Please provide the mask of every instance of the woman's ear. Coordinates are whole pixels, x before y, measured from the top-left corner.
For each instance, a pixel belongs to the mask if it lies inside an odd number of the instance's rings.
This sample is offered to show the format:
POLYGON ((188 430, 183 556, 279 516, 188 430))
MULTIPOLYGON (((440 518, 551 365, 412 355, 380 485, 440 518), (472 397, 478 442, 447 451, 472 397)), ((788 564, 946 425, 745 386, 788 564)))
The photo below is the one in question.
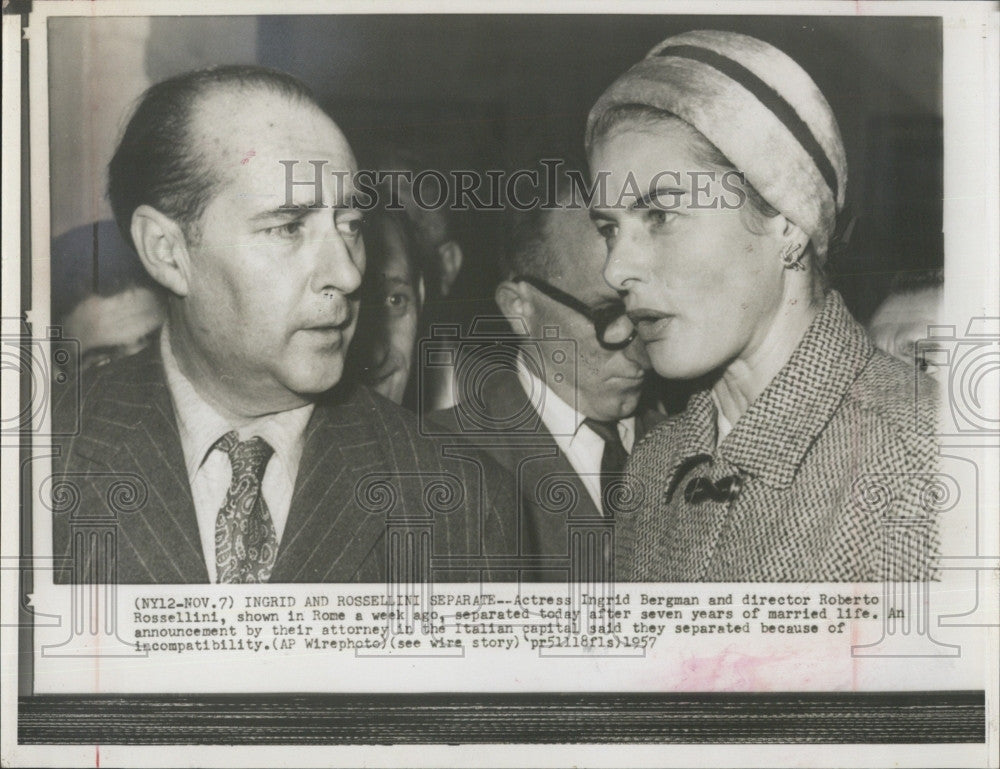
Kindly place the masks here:
POLYGON ((130 232, 141 262, 151 277, 177 296, 186 296, 190 287, 190 257, 187 246, 187 240, 181 227, 177 222, 151 206, 143 204, 137 207, 132 216, 130 232))
POLYGON ((804 251, 810 239, 808 235, 797 225, 780 213, 770 219, 770 226, 773 227, 772 233, 782 241, 782 245, 798 245, 800 251, 804 251))

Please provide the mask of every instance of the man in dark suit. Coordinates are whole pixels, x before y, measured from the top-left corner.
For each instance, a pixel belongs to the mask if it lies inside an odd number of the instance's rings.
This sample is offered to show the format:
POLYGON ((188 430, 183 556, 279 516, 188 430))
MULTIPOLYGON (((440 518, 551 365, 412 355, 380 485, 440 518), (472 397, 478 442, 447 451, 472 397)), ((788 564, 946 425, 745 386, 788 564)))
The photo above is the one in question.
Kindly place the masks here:
MULTIPOLYGON (((558 206, 510 212, 500 282, 495 291, 495 301, 515 332, 525 332, 504 366, 496 348, 484 347, 484 360, 459 362, 460 369, 479 370, 475 375, 457 377, 458 406, 429 415, 430 421, 461 437, 462 442, 482 447, 516 475, 521 495, 541 511, 525 520, 522 535, 531 553, 542 558, 540 565, 560 563, 571 556, 570 531, 572 522, 603 520, 610 530, 616 511, 628 504, 621 481, 625 462, 636 440, 663 416, 656 411, 638 409, 649 360, 618 296, 604 281, 601 273, 607 249, 589 218, 587 206, 572 195, 572 180, 561 167, 558 206)), ((564 572, 549 568, 544 578, 564 578, 564 572)))
POLYGON ((344 136, 298 80, 256 67, 224 67, 184 74, 149 88, 131 118, 109 167, 109 194, 116 219, 152 277, 169 292, 167 321, 157 345, 107 366, 83 382, 79 415, 57 403, 54 421, 79 419, 79 431, 60 447, 54 491, 55 554, 71 557, 74 580, 129 583, 232 582, 369 582, 391 580, 503 578, 486 556, 511 553, 514 531, 502 518, 510 512, 499 467, 474 455, 444 459, 438 443, 421 436, 411 415, 379 396, 340 380, 358 309, 358 291, 365 265, 360 213, 352 203, 355 160, 344 136))

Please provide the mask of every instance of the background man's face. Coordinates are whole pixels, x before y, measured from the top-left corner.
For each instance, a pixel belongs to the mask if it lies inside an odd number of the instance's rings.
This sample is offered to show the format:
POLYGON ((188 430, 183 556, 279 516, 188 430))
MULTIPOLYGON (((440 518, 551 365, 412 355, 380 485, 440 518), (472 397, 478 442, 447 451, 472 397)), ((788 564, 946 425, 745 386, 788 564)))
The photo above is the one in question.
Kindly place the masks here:
POLYGON ((195 144, 222 179, 220 188, 207 206, 188 247, 191 266, 189 292, 177 309, 188 346, 196 352, 194 366, 204 366, 253 411, 266 413, 296 406, 339 382, 356 319, 358 289, 365 264, 360 212, 350 209, 350 179, 356 167, 350 148, 337 126, 314 106, 262 90, 215 93, 202 104, 194 122, 195 144), (294 180, 311 182, 315 173, 310 161, 324 161, 321 196, 312 184, 293 186, 290 195, 298 209, 281 209, 286 201, 286 170, 279 161, 296 161, 294 180))
MULTIPOLYGON (((928 337, 930 326, 937 324, 942 301, 943 288, 934 287, 912 292, 892 294, 880 305, 869 323, 868 329, 874 343, 881 349, 908 364, 913 366, 917 342, 928 337)), ((936 366, 928 366, 926 362, 916 361, 921 368, 936 377, 940 373, 936 366)))
POLYGON ((378 240, 381 246, 377 253, 370 249, 361 318, 355 348, 361 367, 363 380, 373 389, 396 403, 402 404, 413 362, 421 301, 418 276, 415 269, 416 255, 408 252, 407 242, 400 229, 400 223, 386 216, 377 218, 375 226, 383 229, 378 240))
POLYGON ((63 322, 64 333, 67 338, 77 339, 80 344, 80 368, 84 369, 100 366, 122 357, 136 353, 148 346, 166 318, 162 300, 149 287, 133 286, 111 296, 91 295, 78 304, 66 317, 63 322))
MULTIPOLYGON (((623 350, 609 351, 599 345, 592 323, 577 312, 534 290, 536 312, 531 330, 537 337, 545 326, 558 325, 561 337, 575 339, 577 355, 575 382, 570 376, 558 383, 548 371, 547 383, 557 394, 580 411, 585 416, 604 421, 620 419, 632 415, 637 408, 644 376, 650 365, 639 339, 623 350)), ((591 222, 586 209, 552 210, 546 222, 546 244, 557 255, 556 270, 547 281, 595 308, 618 299, 617 293, 606 284, 602 275, 606 246, 591 222)))

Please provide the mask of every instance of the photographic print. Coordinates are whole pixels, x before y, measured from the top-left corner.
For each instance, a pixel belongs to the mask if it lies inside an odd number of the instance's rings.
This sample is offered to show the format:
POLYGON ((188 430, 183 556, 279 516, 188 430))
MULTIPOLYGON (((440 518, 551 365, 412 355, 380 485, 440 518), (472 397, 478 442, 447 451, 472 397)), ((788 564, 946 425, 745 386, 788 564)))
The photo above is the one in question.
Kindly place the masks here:
POLYGON ((205 4, 38 1, 4 5, 3 518, 4 764, 17 765, 288 765, 995 766, 996 732, 1000 308, 998 304, 997 8, 989 3, 634 3, 619 7, 376 3, 205 4))

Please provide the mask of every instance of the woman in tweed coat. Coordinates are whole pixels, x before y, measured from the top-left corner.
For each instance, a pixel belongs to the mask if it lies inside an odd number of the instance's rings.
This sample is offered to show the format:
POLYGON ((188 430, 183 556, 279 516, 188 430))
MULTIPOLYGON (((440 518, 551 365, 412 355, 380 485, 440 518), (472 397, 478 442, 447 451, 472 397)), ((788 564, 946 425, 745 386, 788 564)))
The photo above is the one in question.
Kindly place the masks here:
POLYGON ((636 509, 617 520, 618 577, 639 581, 859 581, 927 579, 933 576, 938 544, 935 498, 934 392, 928 380, 916 381, 911 367, 876 350, 835 291, 826 289, 822 268, 836 215, 843 205, 847 165, 836 119, 816 85, 792 59, 766 43, 734 32, 689 32, 664 41, 602 94, 589 116, 586 138, 592 173, 607 185, 592 205, 592 216, 608 245, 605 279, 621 292, 658 373, 666 378, 692 380, 701 385, 683 413, 662 423, 636 447, 629 463, 636 509))

